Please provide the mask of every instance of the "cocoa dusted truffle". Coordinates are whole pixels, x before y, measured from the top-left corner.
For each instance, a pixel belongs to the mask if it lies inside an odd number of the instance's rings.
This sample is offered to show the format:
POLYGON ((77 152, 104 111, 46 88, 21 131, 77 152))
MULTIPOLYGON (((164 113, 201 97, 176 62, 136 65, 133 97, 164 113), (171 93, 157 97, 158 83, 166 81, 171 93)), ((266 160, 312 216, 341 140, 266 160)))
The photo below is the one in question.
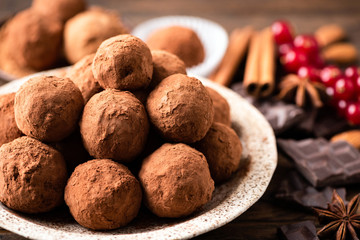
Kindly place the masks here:
POLYGON ((141 187, 138 181, 124 165, 112 161, 108 159, 94 159, 78 166, 73 173, 68 181, 65 191, 65 201, 69 208, 72 215, 78 223, 85 227, 95 230, 109 230, 118 228, 126 225, 136 217, 140 208, 142 199, 142 192, 141 187))
POLYGON ((102 42, 107 39, 116 35, 128 33, 128 31, 122 23, 118 15, 110 11, 107 11, 101 8, 96 7, 77 15, 66 22, 64 30, 64 48, 66 57, 70 63, 75 63, 88 54, 95 53, 102 42))
POLYGON ((233 129, 221 123, 214 122, 206 135, 202 140, 195 144, 196 148, 205 155, 209 165, 211 175, 215 182, 218 183, 228 180, 231 176, 239 167, 242 151, 242 145, 239 138, 236 133, 233 129))
POLYGON ((153 89, 165 78, 176 73, 187 74, 186 69, 186 67, 184 63, 180 58, 173 54, 166 51, 160 50, 153 50, 151 51, 153 62, 153 73, 151 82, 149 88, 153 89))
POLYGON ((152 33, 146 41, 148 45, 151 49, 158 49, 167 51, 176 55, 183 60, 187 67, 191 67, 200 63, 204 61, 205 55, 204 48, 201 41, 196 33, 192 29, 180 26, 173 26, 169 27, 163 28, 152 33))
POLYGON ((91 66, 95 54, 91 54, 84 57, 72 67, 69 73, 69 77, 81 91, 85 103, 95 94, 101 91, 102 89, 99 84, 95 79, 93 75, 91 66))
POLYGON ((121 162, 128 162, 132 160, 140 154, 146 142, 149 129, 149 125, 145 108, 135 96, 129 92, 115 90, 113 89, 106 89, 92 97, 85 106, 82 117, 80 121, 80 129, 85 148, 86 148, 92 157, 99 158, 109 158, 121 162))
POLYGON ((19 13, 6 24, 4 31, 2 35, 3 40, 2 45, 2 53, 3 57, 11 59, 20 67, 28 67, 40 70, 47 68, 53 65, 57 59, 61 50, 62 28, 62 23, 51 17, 45 18, 31 9, 27 9, 19 13))
POLYGON ((26 136, 24 136, 1 146, 0 151, 0 201, 8 207, 15 210, 26 213, 39 213, 49 211, 63 203, 63 194, 67 179, 66 165, 62 156, 58 151, 39 141, 26 136))
POLYGON ((152 55, 149 49, 145 43, 137 37, 127 34, 125 34, 116 36, 104 41, 97 50, 92 67, 93 73, 95 78, 103 88, 113 88, 121 90, 134 90, 147 87, 150 83, 153 71, 152 55))
POLYGON ((231 125, 230 107, 226 99, 222 96, 215 90, 209 87, 206 87, 207 90, 213 102, 214 112, 214 122, 219 122, 224 124, 228 126, 232 126, 231 125))
POLYGON ((18 128, 16 124, 14 112, 14 101, 15 93, 8 93, 10 94, 1 95, 0 98, 0 146, 5 143, 6 143, 10 142, 19 137, 23 134, 21 132, 18 128))
POLYGON ((147 100, 147 109, 150 120, 163 137, 171 141, 188 143, 192 143, 198 141, 203 138, 213 122, 213 108, 212 101, 206 89, 198 79, 181 74, 174 74, 162 80, 159 84, 150 94, 147 100))
POLYGON ((214 188, 214 183, 210 175, 208 165, 203 154, 185 144, 170 144, 166 143, 145 159, 139 173, 139 178, 144 191, 144 201, 146 206, 155 214, 160 217, 181 217, 189 215, 211 200, 212 195, 214 188))
POLYGON ((52 76, 39 76, 31 79, 22 85, 16 94, 14 107, 15 113, 15 118, 17 125, 22 132, 27 135, 43 141, 50 142, 59 141, 71 134, 71 133, 75 128, 84 105, 82 96, 80 91, 70 79, 63 79, 52 76))
POLYGON ((86 0, 33 0, 32 7, 34 10, 43 15, 47 17, 51 16, 59 20, 60 21, 65 22, 72 17, 86 9, 86 0))

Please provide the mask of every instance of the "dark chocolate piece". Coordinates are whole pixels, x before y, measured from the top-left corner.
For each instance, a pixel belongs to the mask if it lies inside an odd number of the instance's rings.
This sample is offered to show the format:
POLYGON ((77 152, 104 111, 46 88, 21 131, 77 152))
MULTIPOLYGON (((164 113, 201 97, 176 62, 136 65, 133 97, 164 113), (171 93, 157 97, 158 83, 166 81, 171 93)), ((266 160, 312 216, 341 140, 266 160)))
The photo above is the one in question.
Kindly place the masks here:
MULTIPOLYGON (((311 186, 309 182, 305 179, 296 171, 291 171, 281 183, 278 191, 275 196, 276 198, 294 202, 302 206, 310 208, 315 207, 326 208, 327 204, 331 202, 332 194, 334 189, 330 187, 326 187, 319 190, 311 186)), ((346 193, 346 188, 337 188, 335 189, 342 198, 345 199, 346 193)))
POLYGON ((258 100, 247 94, 243 87, 242 88, 242 83, 237 83, 232 85, 232 89, 256 107, 265 117, 268 121, 272 127, 276 135, 278 135, 290 128, 296 124, 300 123, 304 119, 305 115, 304 110, 300 108, 293 104, 286 103, 282 101, 279 101, 274 99, 258 100))
POLYGON ((334 186, 343 185, 351 183, 360 183, 360 154, 358 150, 346 142, 342 141, 332 142, 332 143, 322 138, 317 139, 307 139, 299 141, 293 140, 285 140, 279 139, 278 143, 282 150, 293 159, 297 168, 308 181, 315 187, 334 186))
POLYGON ((316 228, 313 221, 308 220, 306 221, 300 222, 298 223, 281 226, 278 230, 278 232, 282 239, 289 240, 316 240, 320 239, 317 236, 316 232, 316 228))

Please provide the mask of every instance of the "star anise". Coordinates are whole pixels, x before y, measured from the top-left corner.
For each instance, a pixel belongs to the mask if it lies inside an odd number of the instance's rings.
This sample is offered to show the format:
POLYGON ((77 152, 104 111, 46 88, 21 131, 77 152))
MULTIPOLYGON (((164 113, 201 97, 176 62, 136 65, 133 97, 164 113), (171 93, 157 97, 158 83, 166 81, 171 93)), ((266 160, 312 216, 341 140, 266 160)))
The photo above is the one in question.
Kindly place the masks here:
POLYGON ((316 233, 321 237, 324 236, 328 236, 336 231, 336 240, 344 240, 348 231, 353 239, 358 240, 359 239, 355 230, 356 229, 360 229, 360 216, 357 212, 359 206, 360 198, 360 194, 359 194, 352 198, 350 202, 346 206, 343 200, 334 189, 332 197, 332 202, 328 204, 327 209, 315 208, 314 209, 317 213, 321 222, 327 222, 329 223, 322 228, 316 233))
POLYGON ((305 107, 306 97, 308 95, 312 105, 318 108, 323 106, 323 103, 321 99, 320 92, 325 92, 324 86, 320 83, 310 81, 308 78, 302 78, 297 75, 293 74, 289 74, 283 78, 279 85, 280 91, 278 98, 282 99, 288 97, 289 94, 295 91, 295 103, 300 107, 305 107))

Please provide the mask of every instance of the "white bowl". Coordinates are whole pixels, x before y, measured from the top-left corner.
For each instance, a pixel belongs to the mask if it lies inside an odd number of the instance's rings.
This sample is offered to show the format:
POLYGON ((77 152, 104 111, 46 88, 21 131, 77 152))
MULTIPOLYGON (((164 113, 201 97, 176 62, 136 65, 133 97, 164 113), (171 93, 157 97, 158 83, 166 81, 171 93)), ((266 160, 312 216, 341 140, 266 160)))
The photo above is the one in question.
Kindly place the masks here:
POLYGON ((147 39, 151 33, 158 29, 175 25, 179 25, 193 29, 198 35, 205 49, 205 58, 203 62, 196 66, 187 69, 189 74, 206 77, 210 75, 216 68, 224 56, 228 43, 228 36, 226 30, 218 24, 212 21, 197 17, 183 16, 167 16, 149 20, 137 25, 131 33, 146 42, 147 39))
MULTIPOLYGON (((84 240, 107 239, 117 240, 150 239, 184 239, 191 238, 225 225, 243 213, 263 195, 271 179, 277 164, 277 152, 274 134, 272 129, 261 113, 244 99, 231 90, 206 79, 200 78, 203 84, 214 89, 227 99, 231 108, 232 126, 239 136, 243 144, 242 165, 230 180, 216 187, 211 201, 191 216, 178 219, 163 219, 156 217, 143 209, 137 218, 127 226, 111 231, 92 231, 82 227, 74 221, 65 206, 56 210, 45 214, 33 215, 18 213, 0 204, 0 227, 29 238, 38 239, 71 239, 84 240)), ((26 81, 34 75, 10 82, 12 83, 0 87, 0 94, 14 92, 26 81)), ((48 70, 47 74, 52 75, 48 70)), ((40 75, 45 73, 37 73, 40 75)))

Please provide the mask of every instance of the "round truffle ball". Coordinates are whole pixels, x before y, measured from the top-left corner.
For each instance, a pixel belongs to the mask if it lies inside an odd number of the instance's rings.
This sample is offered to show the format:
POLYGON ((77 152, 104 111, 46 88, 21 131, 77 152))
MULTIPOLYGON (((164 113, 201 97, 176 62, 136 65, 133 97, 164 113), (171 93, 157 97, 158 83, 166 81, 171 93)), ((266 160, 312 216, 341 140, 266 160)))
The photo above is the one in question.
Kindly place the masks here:
POLYGON ((90 98, 95 94, 101 91, 102 89, 99 84, 95 79, 92 72, 92 67, 91 67, 93 59, 95 55, 96 54, 91 54, 84 57, 72 67, 69 73, 69 77, 75 84, 79 89, 81 92, 84 99, 84 102, 87 103, 90 98))
POLYGON ((113 88, 121 90, 127 89, 128 90, 134 90, 146 87, 150 84, 153 71, 152 55, 149 49, 145 43, 137 37, 127 34, 119 35, 106 40, 101 44, 97 51, 93 62, 92 69, 95 78, 104 89, 109 88, 113 88))
POLYGON ((144 191, 144 201, 147 207, 155 214, 160 217, 169 217, 173 218, 186 216, 192 213, 212 199, 211 198, 214 188, 214 183, 210 175, 208 165, 203 154, 192 148, 187 145, 179 143, 180 144, 165 144, 158 149, 144 160, 139 174, 139 178, 144 191))
POLYGON ((169 76, 177 73, 186 74, 187 74, 186 69, 186 67, 184 63, 180 58, 173 54, 166 51, 160 50, 152 50, 151 53, 152 53, 153 65, 153 73, 151 82, 149 86, 152 90, 153 89, 164 79, 169 76))
POLYGON ((84 11, 86 7, 86 1, 84 0, 33 0, 32 7, 34 10, 43 15, 47 17, 50 16, 55 18, 59 20, 60 21, 65 22, 69 19, 82 11, 84 11))
POLYGON ((63 79, 52 76, 39 76, 31 79, 22 85, 16 94, 14 107, 15 113, 15 118, 17 125, 22 132, 27 135, 43 141, 50 142, 59 141, 71 134, 77 125, 84 104, 83 102, 83 98, 80 91, 70 79, 63 79))
POLYGON ((69 208, 72 215, 77 222, 83 226, 95 230, 106 230, 115 229, 126 225, 137 216, 142 200, 142 192, 141 187, 138 181, 124 165, 114 162, 108 159, 95 159, 82 164, 77 167, 69 179, 65 189, 65 201, 69 208))
POLYGON ((242 145, 240 140, 235 131, 231 128, 221 123, 214 122, 205 137, 195 145, 198 150, 204 154, 208 162, 210 170, 211 175, 215 182, 218 183, 228 180, 231 176, 239 167, 242 151, 242 145))
POLYGON ((58 151, 39 141, 29 137, 24 136, 1 146, 0 151, 0 201, 8 207, 15 210, 26 213, 39 213, 49 211, 63 203, 63 196, 67 178, 66 164, 62 156, 58 151))
POLYGON ((214 122, 219 122, 224 124, 230 127, 231 125, 230 107, 226 99, 215 90, 211 88, 207 87, 206 88, 213 102, 214 112, 214 122))
POLYGON ((14 103, 15 93, 8 93, 10 94, 1 95, 0 98, 0 146, 3 144, 10 142, 19 137, 23 134, 22 133, 18 128, 16 124, 14 112, 14 103))
POLYGON ((14 18, 9 21, 4 30, 3 41, 5 54, 15 61, 19 66, 26 67, 30 67, 39 70, 47 68, 53 65, 58 58, 61 48, 62 30, 63 28, 62 23, 51 17, 45 18, 31 9, 27 9, 17 14, 14 18))
POLYGON ((85 106, 80 124, 80 129, 85 148, 86 148, 92 157, 99 158, 108 158, 122 162, 128 162, 132 160, 140 154, 146 142, 149 129, 149 124, 145 108, 135 96, 129 92, 120 91, 112 89, 107 89, 93 96, 85 106))
POLYGON ((204 61, 205 55, 204 48, 201 41, 196 33, 191 29, 186 27, 178 26, 172 26, 170 27, 162 28, 152 33, 146 41, 148 45, 151 49, 158 49, 167 51, 176 55, 183 60, 187 67, 191 67, 200 63, 204 61))
POLYGON ((64 48, 66 57, 70 63, 75 63, 88 54, 95 53, 98 48, 103 41, 111 37, 121 34, 128 33, 127 29, 123 25, 118 15, 114 13, 97 7, 81 13, 67 21, 64 28, 64 48))
POLYGON ((198 79, 181 74, 174 74, 162 80, 159 84, 150 94, 147 100, 147 108, 150 120, 163 137, 171 141, 177 142, 192 143, 198 141, 203 138, 213 122, 213 110, 212 101, 206 89, 198 79))

